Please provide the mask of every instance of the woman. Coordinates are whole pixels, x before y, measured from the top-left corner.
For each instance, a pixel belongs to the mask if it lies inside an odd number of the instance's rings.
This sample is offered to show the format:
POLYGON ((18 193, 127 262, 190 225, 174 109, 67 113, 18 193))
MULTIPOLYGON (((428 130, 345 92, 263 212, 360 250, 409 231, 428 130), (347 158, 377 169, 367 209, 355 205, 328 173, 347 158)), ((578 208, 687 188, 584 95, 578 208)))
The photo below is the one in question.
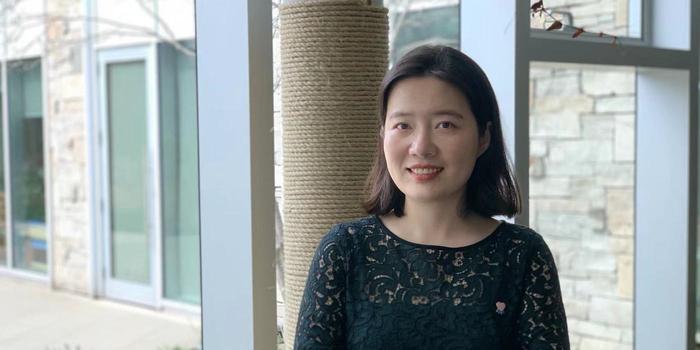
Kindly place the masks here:
POLYGON ((473 60, 457 50, 442 46, 423 46, 410 52, 388 72, 382 83, 379 99, 380 132, 376 159, 368 182, 370 195, 365 207, 371 216, 334 226, 322 240, 313 259, 300 309, 295 349, 569 349, 566 319, 554 260, 542 237, 529 228, 495 220, 493 215, 514 216, 521 209, 518 188, 507 159, 495 95, 485 74, 473 60))

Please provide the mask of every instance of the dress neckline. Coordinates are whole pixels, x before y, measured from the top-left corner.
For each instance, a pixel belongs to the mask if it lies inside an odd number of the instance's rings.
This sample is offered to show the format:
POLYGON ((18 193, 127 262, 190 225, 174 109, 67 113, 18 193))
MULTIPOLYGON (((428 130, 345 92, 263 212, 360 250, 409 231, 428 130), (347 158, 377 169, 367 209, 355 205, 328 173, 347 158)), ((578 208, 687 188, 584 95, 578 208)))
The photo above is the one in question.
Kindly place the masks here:
POLYGON ((465 246, 453 247, 423 244, 410 241, 400 237, 390 230, 383 222, 376 213, 372 215, 372 216, 382 231, 389 236, 404 244, 424 249, 447 250, 468 250, 475 249, 492 241, 507 223, 507 222, 500 220, 499 224, 489 235, 474 243, 465 246))

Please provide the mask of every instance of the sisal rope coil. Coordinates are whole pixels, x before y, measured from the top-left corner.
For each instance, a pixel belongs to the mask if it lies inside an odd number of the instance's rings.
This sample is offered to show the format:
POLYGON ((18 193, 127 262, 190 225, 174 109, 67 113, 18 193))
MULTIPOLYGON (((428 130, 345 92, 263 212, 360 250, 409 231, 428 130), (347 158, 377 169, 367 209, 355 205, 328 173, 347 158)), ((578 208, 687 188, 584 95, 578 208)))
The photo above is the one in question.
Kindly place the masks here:
POLYGON ((371 165, 376 139, 376 95, 388 63, 388 22, 386 9, 367 5, 360 1, 336 0, 313 0, 280 6, 282 83, 284 183, 283 187, 284 207, 285 343, 292 350, 297 322, 299 306, 313 254, 321 237, 336 223, 365 215, 361 207, 365 181, 371 165))

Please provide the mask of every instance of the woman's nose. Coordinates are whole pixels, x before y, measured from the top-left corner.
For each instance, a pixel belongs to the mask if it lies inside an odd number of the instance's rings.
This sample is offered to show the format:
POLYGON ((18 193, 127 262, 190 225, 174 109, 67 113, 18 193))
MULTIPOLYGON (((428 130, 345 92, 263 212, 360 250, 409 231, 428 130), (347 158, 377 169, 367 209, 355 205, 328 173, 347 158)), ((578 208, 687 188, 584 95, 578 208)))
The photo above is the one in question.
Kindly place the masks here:
POLYGON ((413 140, 409 151, 411 155, 423 158, 428 157, 434 156, 436 154, 437 150, 436 146, 433 142, 431 132, 423 130, 418 132, 414 134, 416 136, 413 140))

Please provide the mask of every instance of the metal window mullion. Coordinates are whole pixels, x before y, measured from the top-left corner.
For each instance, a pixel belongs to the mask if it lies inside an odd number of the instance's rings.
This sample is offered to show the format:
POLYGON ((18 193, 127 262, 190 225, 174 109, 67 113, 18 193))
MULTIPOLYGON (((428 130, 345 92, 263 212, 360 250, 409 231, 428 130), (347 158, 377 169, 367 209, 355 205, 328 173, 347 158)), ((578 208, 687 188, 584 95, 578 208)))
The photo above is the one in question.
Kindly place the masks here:
POLYGON ((100 256, 98 268, 98 294, 107 295, 107 277, 111 272, 111 262, 109 250, 110 238, 109 230, 111 223, 111 219, 109 214, 111 205, 108 196, 110 179, 109 164, 109 153, 108 149, 109 135, 107 132, 107 78, 107 64, 103 53, 98 52, 97 57, 97 64, 98 114, 96 115, 98 128, 98 160, 100 172, 98 197, 99 215, 101 219, 99 230, 96 234, 100 256))
MULTIPOLYGON (((689 140, 690 147, 689 154, 689 180, 688 189, 690 194, 688 208, 689 213, 688 232, 688 271, 687 328, 687 349, 696 349, 697 317, 697 281, 698 261, 697 257, 698 231, 698 203, 699 175, 700 171, 698 157, 700 153, 699 144, 700 110, 700 26, 700 1, 691 0, 690 5, 690 48, 695 64, 691 67, 689 85, 690 97, 689 140)), ((647 2, 652 0, 643 0, 647 2)))
POLYGON ((2 84, 2 112, 3 158, 5 194, 5 214, 6 220, 5 224, 6 228, 6 265, 8 269, 12 269, 14 264, 13 253, 13 233, 12 235, 13 220, 11 202, 11 182, 9 142, 9 130, 8 83, 8 67, 7 63, 8 57, 7 24, 8 18, 7 11, 3 11, 2 15, 3 19, 2 37, 3 43, 3 57, 0 65, 1 67, 2 78, 0 83, 2 84))
POLYGON ((614 45, 610 43, 579 42, 575 40, 565 40, 531 37, 527 39, 526 50, 527 57, 531 61, 557 62, 587 64, 605 65, 640 66, 646 67, 672 69, 689 69, 696 64, 692 51, 654 48, 639 46, 614 45))
POLYGON ((149 127, 148 134, 150 154, 150 173, 153 197, 148 210, 153 212, 151 216, 152 226, 149 235, 153 240, 151 262, 150 267, 155 296, 156 307, 160 307, 163 296, 164 272, 163 252, 162 207, 162 188, 160 134, 159 82, 158 61, 158 42, 149 44, 146 62, 147 71, 148 119, 147 123, 149 127))
MULTIPOLYGON (((43 151, 44 189, 44 220, 46 247, 46 275, 50 281, 53 280, 53 219, 52 221, 53 205, 52 201, 53 197, 51 182, 52 184, 52 166, 50 153, 51 149, 50 145, 51 139, 49 123, 49 111, 51 110, 48 102, 49 98, 48 58, 48 49, 47 45, 43 45, 42 50, 42 57, 40 57, 41 76, 40 78, 42 85, 42 139, 43 151)), ((48 8, 48 0, 43 0, 44 11, 46 12, 48 8)), ((49 37, 47 26, 43 23, 45 37, 49 37)))
POLYGON ((7 60, 3 59, 1 64, 2 74, 2 120, 3 164, 5 195, 4 201, 5 203, 6 255, 6 263, 7 268, 12 269, 14 265, 13 248, 13 235, 12 231, 13 223, 11 200, 12 191, 11 184, 10 157, 9 147, 10 143, 9 136, 10 136, 9 129, 8 85, 8 77, 7 60))
POLYGON ((97 74, 93 37, 94 23, 90 18, 94 17, 94 0, 83 0, 83 7, 85 17, 83 23, 83 31, 85 39, 83 43, 83 72, 85 88, 84 103, 86 150, 87 155, 85 173, 87 182, 86 187, 86 195, 88 214, 87 218, 88 226, 86 248, 90 257, 88 265, 88 279, 89 287, 88 292, 93 298, 100 294, 100 252, 101 241, 99 237, 100 227, 100 211, 99 201, 101 197, 99 193, 99 155, 100 146, 98 142, 99 124, 98 120, 97 98, 95 78, 97 74))
POLYGON ((528 47, 530 36, 530 29, 529 2, 519 1, 515 9, 515 31, 515 85, 514 102, 515 106, 514 123, 514 143, 513 147, 515 176, 519 181, 519 187, 522 198, 521 212, 515 219, 516 224, 529 225, 529 162, 530 154, 529 125, 530 121, 529 98, 530 94, 529 73, 529 64, 528 47))

